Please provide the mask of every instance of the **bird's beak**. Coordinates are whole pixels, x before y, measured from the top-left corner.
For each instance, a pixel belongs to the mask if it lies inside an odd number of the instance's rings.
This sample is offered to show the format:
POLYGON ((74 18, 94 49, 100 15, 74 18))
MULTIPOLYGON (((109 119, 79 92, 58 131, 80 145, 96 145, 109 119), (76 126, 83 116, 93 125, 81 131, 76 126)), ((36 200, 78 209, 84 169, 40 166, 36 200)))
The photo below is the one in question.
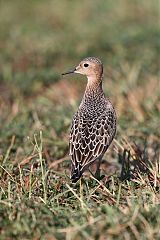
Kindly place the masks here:
POLYGON ((65 75, 75 73, 76 69, 75 67, 74 69, 67 71, 69 72, 62 73, 62 75, 65 75))

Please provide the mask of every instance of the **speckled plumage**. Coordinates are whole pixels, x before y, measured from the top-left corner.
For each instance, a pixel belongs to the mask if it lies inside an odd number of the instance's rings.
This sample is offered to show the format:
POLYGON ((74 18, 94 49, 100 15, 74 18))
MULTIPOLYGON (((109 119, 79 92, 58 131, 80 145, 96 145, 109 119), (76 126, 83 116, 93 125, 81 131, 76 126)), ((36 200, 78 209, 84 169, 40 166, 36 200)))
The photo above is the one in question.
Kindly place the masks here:
POLYGON ((102 84, 103 66, 100 60, 94 57, 90 57, 85 59, 71 72, 80 73, 87 76, 88 82, 84 95, 78 110, 75 114, 73 118, 70 134, 69 147, 70 150, 69 153, 71 157, 72 164, 71 165, 71 178, 72 182, 77 182, 84 172, 92 163, 98 159, 101 159, 111 143, 115 135, 116 129, 116 114, 114 109, 110 101, 106 98, 102 89, 102 84))

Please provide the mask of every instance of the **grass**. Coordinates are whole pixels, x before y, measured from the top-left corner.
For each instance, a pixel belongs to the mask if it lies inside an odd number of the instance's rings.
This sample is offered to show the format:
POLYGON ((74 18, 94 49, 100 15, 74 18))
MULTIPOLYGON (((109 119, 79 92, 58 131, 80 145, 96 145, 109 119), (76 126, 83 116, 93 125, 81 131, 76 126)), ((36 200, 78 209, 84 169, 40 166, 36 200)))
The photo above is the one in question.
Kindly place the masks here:
POLYGON ((160 233, 159 227, 160 223, 159 213, 160 209, 160 144, 159 117, 160 107, 159 72, 160 36, 158 22, 158 1, 130 1, 126 0, 118 1, 85 1, 15 1, 0 1, 0 146, 0 239, 48 240, 63 239, 71 240, 78 239, 97 239, 101 240, 126 239, 159 239, 160 233), (112 145, 106 154, 102 166, 102 178, 99 182, 87 173, 82 181, 73 186, 69 180, 70 164, 68 153, 68 136, 72 115, 76 110, 83 94, 86 82, 82 76, 73 76, 62 78, 61 73, 77 64, 85 56, 96 56, 101 58, 105 66, 104 91, 114 104, 118 117, 118 128, 116 137, 112 145))

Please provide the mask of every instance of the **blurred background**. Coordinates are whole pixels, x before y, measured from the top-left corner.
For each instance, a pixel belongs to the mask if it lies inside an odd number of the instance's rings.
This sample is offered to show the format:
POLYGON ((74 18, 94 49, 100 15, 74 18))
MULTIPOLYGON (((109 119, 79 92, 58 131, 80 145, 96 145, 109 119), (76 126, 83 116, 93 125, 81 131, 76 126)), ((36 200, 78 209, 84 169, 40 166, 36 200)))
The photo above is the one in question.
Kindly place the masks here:
POLYGON ((44 239, 48 240, 63 239, 102 239, 139 239, 158 239, 160 220, 158 213, 159 209, 160 164, 159 160, 160 140, 160 17, 160 1, 156 0, 49 0, 0 0, 0 239, 44 239), (72 118, 80 103, 87 83, 86 78, 77 74, 62 77, 61 73, 76 66, 83 58, 93 56, 100 58, 104 64, 104 74, 103 89, 114 105, 117 113, 117 133, 115 139, 105 155, 101 169, 102 179, 99 184, 91 177, 85 177, 85 187, 73 186, 69 180, 70 168, 70 159, 68 155, 68 137, 72 118), (39 135, 41 129, 43 138, 39 135))
MULTIPOLYGON (((159 76, 160 37, 159 22, 159 0, 147 1, 143 0, 139 1, 120 0, 114 1, 108 0, 68 1, 64 0, 28 1, 18 0, 6 1, 0 0, 0 7, 0 154, 4 155, 12 139, 14 142, 10 157, 13 163, 17 163, 32 152, 32 145, 26 136, 32 138, 33 134, 42 130, 44 139, 44 150, 49 163, 66 155, 68 151, 68 139, 69 129, 72 117, 77 108, 85 90, 86 80, 83 76, 74 75, 62 78, 61 73, 77 65, 83 57, 94 56, 100 58, 104 64, 104 91, 114 104, 118 117, 118 129, 116 141, 121 143, 122 139, 131 143, 136 142, 142 149, 147 145, 152 157, 158 147, 160 99, 159 76)), ((111 156, 117 161, 116 152, 111 156)))

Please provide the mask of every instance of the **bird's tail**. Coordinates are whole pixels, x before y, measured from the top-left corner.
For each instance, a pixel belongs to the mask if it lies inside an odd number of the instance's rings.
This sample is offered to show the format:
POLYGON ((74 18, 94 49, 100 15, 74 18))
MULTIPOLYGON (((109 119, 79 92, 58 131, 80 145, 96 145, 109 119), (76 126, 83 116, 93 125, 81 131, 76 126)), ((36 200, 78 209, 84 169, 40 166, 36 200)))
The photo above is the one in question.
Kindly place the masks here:
POLYGON ((72 164, 71 169, 71 175, 70 180, 71 178, 72 183, 75 183, 79 180, 83 173, 81 166, 79 164, 77 167, 72 164))

